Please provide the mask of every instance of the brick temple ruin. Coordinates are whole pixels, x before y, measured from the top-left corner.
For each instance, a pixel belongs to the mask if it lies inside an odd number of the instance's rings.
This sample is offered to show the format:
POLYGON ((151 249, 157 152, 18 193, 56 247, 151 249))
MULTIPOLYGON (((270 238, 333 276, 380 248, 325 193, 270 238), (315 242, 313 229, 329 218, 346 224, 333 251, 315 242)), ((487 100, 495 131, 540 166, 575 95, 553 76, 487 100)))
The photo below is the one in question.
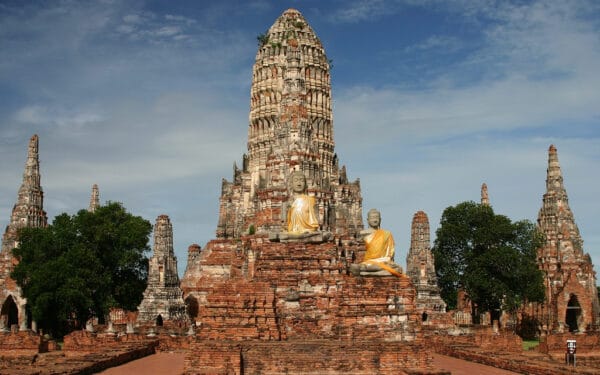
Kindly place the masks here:
POLYGON ((597 331, 600 323, 600 307, 596 285, 596 276, 590 256, 584 252, 582 240, 572 212, 569 206, 567 193, 564 184, 556 147, 551 145, 548 151, 548 163, 545 193, 542 200, 542 206, 539 212, 537 223, 538 228, 545 236, 544 246, 537 250, 538 265, 544 273, 546 300, 543 304, 532 304, 526 311, 543 325, 545 331, 552 333, 597 331))
POLYGON ((451 326, 452 322, 449 315, 446 312, 446 304, 441 297, 435 270, 435 263, 434 256, 430 247, 430 229, 429 220, 426 213, 422 211, 419 211, 414 214, 411 227, 411 245, 406 260, 407 266, 406 273, 411 279, 416 289, 416 307, 422 318, 423 324, 431 324, 451 326))
POLYGON ((33 135, 29 142, 27 158, 23 175, 23 181, 19 189, 17 200, 13 208, 10 221, 3 235, 0 256, 0 330, 6 330, 17 325, 19 330, 24 331, 31 327, 31 320, 26 311, 26 299, 22 297, 21 289, 9 275, 16 263, 16 259, 12 256, 12 249, 18 246, 18 230, 27 227, 47 227, 47 215, 43 208, 43 200, 44 196, 41 183, 39 156, 39 140, 37 135, 33 135))
POLYGON ((322 44, 299 11, 290 8, 278 18, 265 36, 256 56, 253 73, 247 155, 243 156, 242 169, 234 168, 233 182, 223 181, 217 236, 202 249, 197 246, 190 247, 189 263, 182 283, 186 303, 195 307, 196 335, 186 358, 186 372, 190 374, 243 373, 290 371, 297 373, 369 373, 392 374, 404 370, 420 372, 431 368, 431 352, 425 345, 420 327, 422 317, 416 307, 416 292, 408 276, 356 277, 349 274, 349 266, 362 260, 366 248, 355 237, 362 228, 362 202, 359 182, 348 182, 345 166, 340 168, 334 148, 331 102, 330 66, 322 44), (316 199, 317 232, 331 234, 315 240, 274 241, 272 234, 285 230, 285 210, 292 197, 291 176, 294 171, 303 173, 308 194, 316 199))
POLYGON ((187 321, 186 307, 183 300, 177 268, 177 260, 174 254, 173 243, 173 229, 169 217, 165 215, 159 215, 156 220, 154 228, 154 239, 153 254, 149 261, 148 278, 148 284, 141 303, 138 308, 138 314, 137 321, 142 322, 154 322, 158 325, 162 325, 164 320, 177 321, 183 322, 187 321))
MULTIPOLYGON (((173 229, 168 215, 159 215, 155 223, 153 254, 149 261, 148 285, 137 315, 120 310, 122 321, 67 334, 60 356, 55 343, 40 336, 26 313, 26 301, 9 274, 16 261, 10 252, 18 244, 17 231, 23 227, 45 227, 47 223, 40 180, 37 136, 31 137, 22 185, 3 239, 0 265, 0 373, 39 373, 39 367, 91 372, 161 350, 185 350, 186 374, 238 374, 259 373, 448 374, 432 366, 433 351, 521 372, 541 374, 593 374, 600 367, 598 323, 599 311, 595 275, 589 255, 584 253, 582 241, 570 209, 554 145, 549 150, 547 189, 537 223, 547 240, 538 253, 538 262, 546 277, 547 303, 527 306, 526 311, 544 324, 545 332, 538 355, 522 355, 521 339, 512 332, 472 325, 468 308, 468 322, 453 321, 440 294, 430 246, 429 217, 422 210, 414 214, 405 275, 353 276, 349 270, 365 258, 366 246, 360 239, 364 231, 360 180, 349 182, 345 166, 340 166, 334 147, 329 63, 319 39, 298 10, 288 9, 261 38, 253 70, 247 154, 242 156, 241 169, 234 165, 232 181, 223 180, 216 237, 204 247, 190 245, 184 278, 179 280, 173 248, 173 229), (302 174, 307 194, 315 200, 316 236, 285 237, 287 213, 294 195, 293 173, 302 174), (577 338, 582 362, 595 368, 562 368, 555 363, 561 360, 564 340, 577 338)), ((93 212, 100 206, 98 186, 94 184, 88 210, 93 212)), ((481 204, 490 205, 486 184, 481 185, 481 204)), ((466 309, 469 298, 458 298, 466 309)))

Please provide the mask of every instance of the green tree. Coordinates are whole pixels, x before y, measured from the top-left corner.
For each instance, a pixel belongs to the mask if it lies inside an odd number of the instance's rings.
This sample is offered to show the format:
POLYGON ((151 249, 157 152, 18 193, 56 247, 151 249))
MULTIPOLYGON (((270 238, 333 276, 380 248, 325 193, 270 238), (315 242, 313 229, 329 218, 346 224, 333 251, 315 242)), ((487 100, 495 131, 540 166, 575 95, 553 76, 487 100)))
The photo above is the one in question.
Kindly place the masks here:
POLYGON ((59 338, 72 329, 81 327, 92 316, 96 316, 102 322, 112 306, 134 311, 141 301, 147 278, 148 263, 145 254, 149 249, 149 235, 152 229, 151 223, 140 217, 129 214, 120 203, 109 203, 93 212, 82 210, 73 216, 61 214, 46 228, 25 228, 19 234, 20 246, 12 251, 19 261, 11 275, 22 289, 33 317, 41 328, 59 338))
POLYGON ((490 206, 469 202, 464 202, 454 206, 446 208, 441 219, 433 249, 437 274, 442 296, 450 308, 457 308, 457 291, 462 288, 480 312, 489 311, 493 313, 499 310, 514 311, 525 302, 544 301, 543 276, 536 263, 536 250, 541 244, 542 238, 532 223, 528 221, 513 222, 505 216, 495 214, 490 206))

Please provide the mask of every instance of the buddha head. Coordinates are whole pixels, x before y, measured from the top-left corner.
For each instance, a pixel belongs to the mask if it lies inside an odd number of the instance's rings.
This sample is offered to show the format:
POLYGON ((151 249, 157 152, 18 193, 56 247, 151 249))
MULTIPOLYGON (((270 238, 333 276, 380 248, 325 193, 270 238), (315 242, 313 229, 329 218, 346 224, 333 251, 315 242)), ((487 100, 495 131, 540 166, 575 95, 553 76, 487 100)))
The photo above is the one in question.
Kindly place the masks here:
POLYGON ((367 214, 367 221, 368 225, 372 228, 377 229, 380 227, 381 220, 381 216, 380 212, 376 209, 370 209, 367 214))
POLYGON ((306 188, 306 179, 302 171, 294 171, 291 176, 291 183, 292 191, 295 193, 301 193, 305 192, 306 188))

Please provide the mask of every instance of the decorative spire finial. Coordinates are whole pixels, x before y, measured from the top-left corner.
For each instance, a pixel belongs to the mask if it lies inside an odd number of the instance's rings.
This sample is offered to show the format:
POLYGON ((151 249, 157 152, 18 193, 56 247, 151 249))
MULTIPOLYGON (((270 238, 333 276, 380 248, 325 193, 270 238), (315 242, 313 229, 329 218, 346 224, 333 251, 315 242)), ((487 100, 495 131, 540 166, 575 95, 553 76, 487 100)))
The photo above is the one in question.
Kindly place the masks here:
POLYGON ((484 205, 489 206, 489 201, 488 188, 486 183, 483 183, 481 187, 481 205, 484 205))
POLYGON ((557 150, 554 145, 550 145, 548 152, 548 157, 547 180, 547 190, 559 192, 564 190, 562 174, 558 158, 557 150))
POLYGON ((95 212, 96 209, 100 206, 99 193, 98 185, 96 184, 95 183, 92 187, 92 191, 88 211, 91 212, 95 212))

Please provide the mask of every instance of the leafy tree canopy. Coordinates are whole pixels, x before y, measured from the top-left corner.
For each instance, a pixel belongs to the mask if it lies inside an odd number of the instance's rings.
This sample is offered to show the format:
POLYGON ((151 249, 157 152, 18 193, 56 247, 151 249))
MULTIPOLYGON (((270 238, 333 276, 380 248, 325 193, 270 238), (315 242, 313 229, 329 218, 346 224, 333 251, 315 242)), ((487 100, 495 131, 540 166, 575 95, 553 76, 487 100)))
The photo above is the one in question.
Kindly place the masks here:
POLYGON ((457 291, 461 288, 466 292, 473 303, 483 311, 492 311, 498 309, 513 311, 525 301, 544 301, 543 276, 536 263, 536 249, 542 244, 542 237, 531 222, 525 221, 512 222, 508 217, 495 214, 490 206, 478 204, 474 202, 464 202, 455 206, 449 207, 444 210, 436 236, 433 251, 435 258, 435 265, 442 296, 450 308, 457 308, 457 291))
POLYGON ((148 263, 145 254, 149 249, 149 236, 152 229, 150 222, 127 212, 121 203, 109 203, 93 212, 82 210, 72 217, 64 213, 56 217, 51 225, 46 228, 25 228, 19 232, 20 245, 12 252, 19 261, 11 275, 21 288, 33 318, 43 330, 59 338, 73 328, 79 328, 93 315, 102 321, 112 307, 119 307, 134 311, 141 301, 146 286, 148 263))

